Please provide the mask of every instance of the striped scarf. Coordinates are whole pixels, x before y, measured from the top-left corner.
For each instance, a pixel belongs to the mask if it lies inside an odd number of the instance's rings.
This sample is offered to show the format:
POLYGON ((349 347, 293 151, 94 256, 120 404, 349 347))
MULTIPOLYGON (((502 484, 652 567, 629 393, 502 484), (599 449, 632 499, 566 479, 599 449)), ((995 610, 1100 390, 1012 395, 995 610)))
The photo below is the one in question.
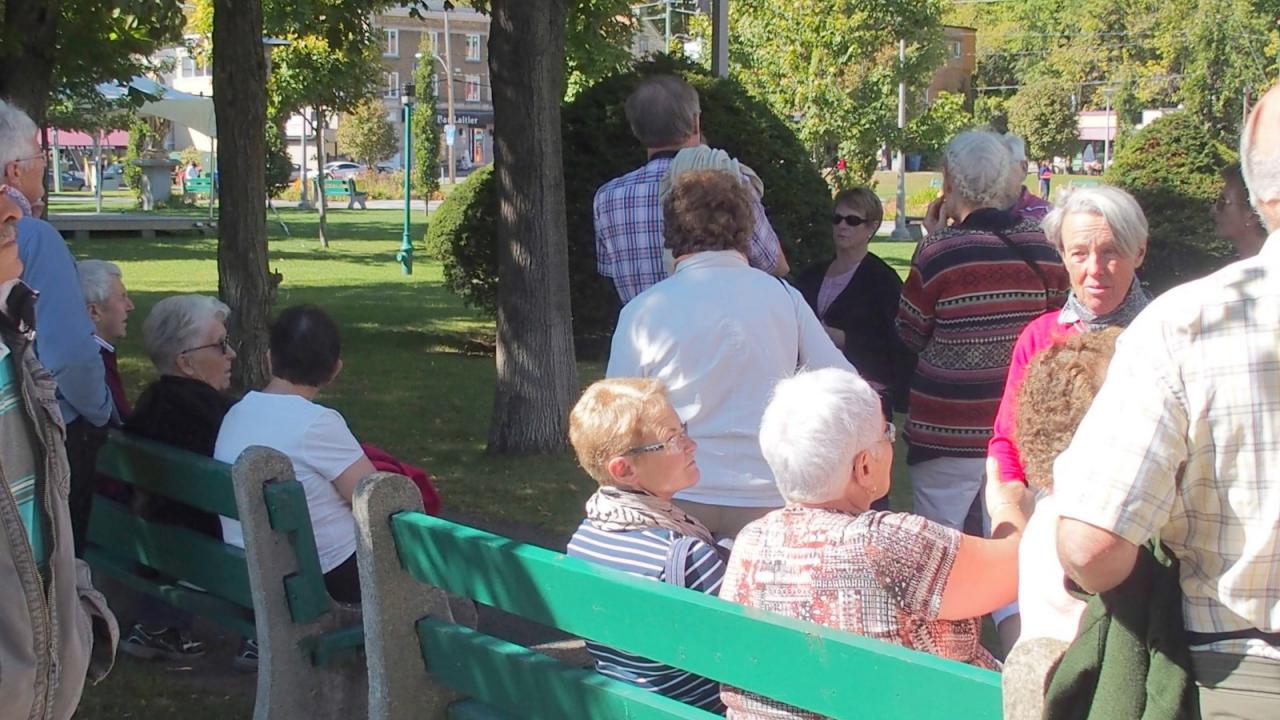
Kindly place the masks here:
POLYGON ((701 522, 668 501, 642 491, 635 491, 604 485, 595 492, 585 505, 587 519, 599 529, 609 532, 620 532, 658 528, 668 529, 683 535, 696 537, 710 545, 715 544, 712 534, 701 522))
POLYGON ((1127 327, 1132 321, 1151 301, 1151 296, 1144 291, 1135 275, 1123 301, 1116 309, 1103 315, 1095 315, 1086 308, 1072 291, 1059 315, 1058 322, 1064 325, 1082 324, 1087 331, 1095 331, 1111 327, 1127 327))

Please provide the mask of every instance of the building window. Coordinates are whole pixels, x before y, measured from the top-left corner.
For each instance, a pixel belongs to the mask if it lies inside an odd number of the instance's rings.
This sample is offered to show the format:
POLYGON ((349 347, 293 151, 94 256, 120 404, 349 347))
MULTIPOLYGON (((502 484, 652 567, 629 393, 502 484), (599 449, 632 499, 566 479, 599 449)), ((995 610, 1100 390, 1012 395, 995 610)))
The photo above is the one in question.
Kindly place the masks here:
POLYGON ((648 55, 650 51, 650 45, 647 37, 640 37, 637 42, 638 44, 638 52, 641 56, 648 55))
POLYGON ((383 54, 384 57, 399 57, 399 40, 398 29, 384 29, 385 37, 384 41, 383 54))
POLYGON ((431 77, 431 90, 434 97, 439 98, 440 94, 439 83, 440 85, 440 77, 438 73, 433 73, 431 77))
POLYGON ((961 57, 962 53, 962 46, 961 42, 957 41, 950 42, 950 49, 951 57, 957 59, 961 57))
POLYGON ((384 98, 394 99, 399 98, 400 94, 399 81, 399 72, 389 72, 384 74, 385 82, 385 87, 383 95, 384 98))
POLYGON ((466 61, 481 61, 481 37, 477 34, 468 34, 466 37, 466 61))
POLYGON ((211 74, 211 68, 206 64, 200 61, 188 51, 179 56, 178 73, 178 77, 183 78, 188 78, 209 77, 211 74))
POLYGON ((440 54, 440 33, 437 31, 430 31, 431 45, 431 53, 440 54))
POLYGON ((480 80, 479 76, 473 75, 467 75, 465 78, 465 102, 481 102, 481 93, 480 80))

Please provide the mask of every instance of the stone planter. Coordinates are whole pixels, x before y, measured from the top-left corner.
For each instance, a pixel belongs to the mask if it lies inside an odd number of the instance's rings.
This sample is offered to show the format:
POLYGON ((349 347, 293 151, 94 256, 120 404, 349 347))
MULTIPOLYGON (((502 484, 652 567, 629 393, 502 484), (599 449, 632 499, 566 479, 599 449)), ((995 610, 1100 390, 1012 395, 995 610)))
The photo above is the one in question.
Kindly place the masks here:
POLYGON ((173 170, 178 162, 167 158, 142 158, 132 161, 142 170, 140 194, 142 199, 142 208, 145 212, 154 210, 157 203, 166 203, 172 195, 172 186, 173 170))

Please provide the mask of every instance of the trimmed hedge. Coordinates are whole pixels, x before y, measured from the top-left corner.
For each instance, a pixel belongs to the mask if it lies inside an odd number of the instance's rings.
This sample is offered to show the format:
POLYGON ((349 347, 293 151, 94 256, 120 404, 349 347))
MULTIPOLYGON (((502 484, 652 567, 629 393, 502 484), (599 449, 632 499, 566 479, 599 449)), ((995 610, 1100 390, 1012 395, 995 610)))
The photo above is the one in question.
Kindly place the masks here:
MULTIPOLYGON (((584 356, 607 343, 617 319, 618 298, 610 280, 597 274, 592 204, 596 189, 612 178, 640 167, 646 160, 645 150, 632 136, 622 107, 640 77, 656 73, 674 73, 683 76, 701 94, 702 130, 708 144, 725 150, 758 172, 765 185, 764 205, 792 268, 797 269, 831 254, 830 191, 792 130, 762 102, 752 97, 735 81, 711 77, 701 67, 664 57, 636 64, 630 71, 604 79, 581 93, 562 109, 563 145, 571 299, 575 337, 584 356)), ((494 233, 497 199, 491 169, 476 170, 436 211, 425 239, 429 253, 444 262, 447 285, 473 306, 492 312, 495 306, 497 260, 494 233)))
POLYGON ((1105 176, 1106 181, 1130 191, 1145 212, 1150 228, 1148 252, 1139 275, 1152 292, 1157 294, 1172 287, 1208 274, 1231 262, 1235 256, 1232 246, 1215 235, 1212 208, 1223 186, 1219 171, 1235 159, 1234 151, 1211 139, 1209 133, 1189 112, 1181 111, 1164 115, 1124 140, 1105 176))

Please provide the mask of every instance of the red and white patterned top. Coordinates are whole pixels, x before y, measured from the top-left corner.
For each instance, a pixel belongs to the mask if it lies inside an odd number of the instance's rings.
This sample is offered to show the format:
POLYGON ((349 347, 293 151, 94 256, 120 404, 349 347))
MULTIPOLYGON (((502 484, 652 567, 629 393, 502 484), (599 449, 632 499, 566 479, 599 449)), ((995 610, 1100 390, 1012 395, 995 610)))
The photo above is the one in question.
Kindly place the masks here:
MULTIPOLYGON (((830 510, 786 507, 748 525, 737 537, 719 595, 723 599, 994 670, 999 664, 979 642, 981 627, 979 619, 952 621, 938 619, 943 592, 959 549, 960 533, 916 515, 883 512, 847 513, 830 510)), ((821 716, 725 685, 721 693, 730 718, 749 720, 817 719, 821 716)))

